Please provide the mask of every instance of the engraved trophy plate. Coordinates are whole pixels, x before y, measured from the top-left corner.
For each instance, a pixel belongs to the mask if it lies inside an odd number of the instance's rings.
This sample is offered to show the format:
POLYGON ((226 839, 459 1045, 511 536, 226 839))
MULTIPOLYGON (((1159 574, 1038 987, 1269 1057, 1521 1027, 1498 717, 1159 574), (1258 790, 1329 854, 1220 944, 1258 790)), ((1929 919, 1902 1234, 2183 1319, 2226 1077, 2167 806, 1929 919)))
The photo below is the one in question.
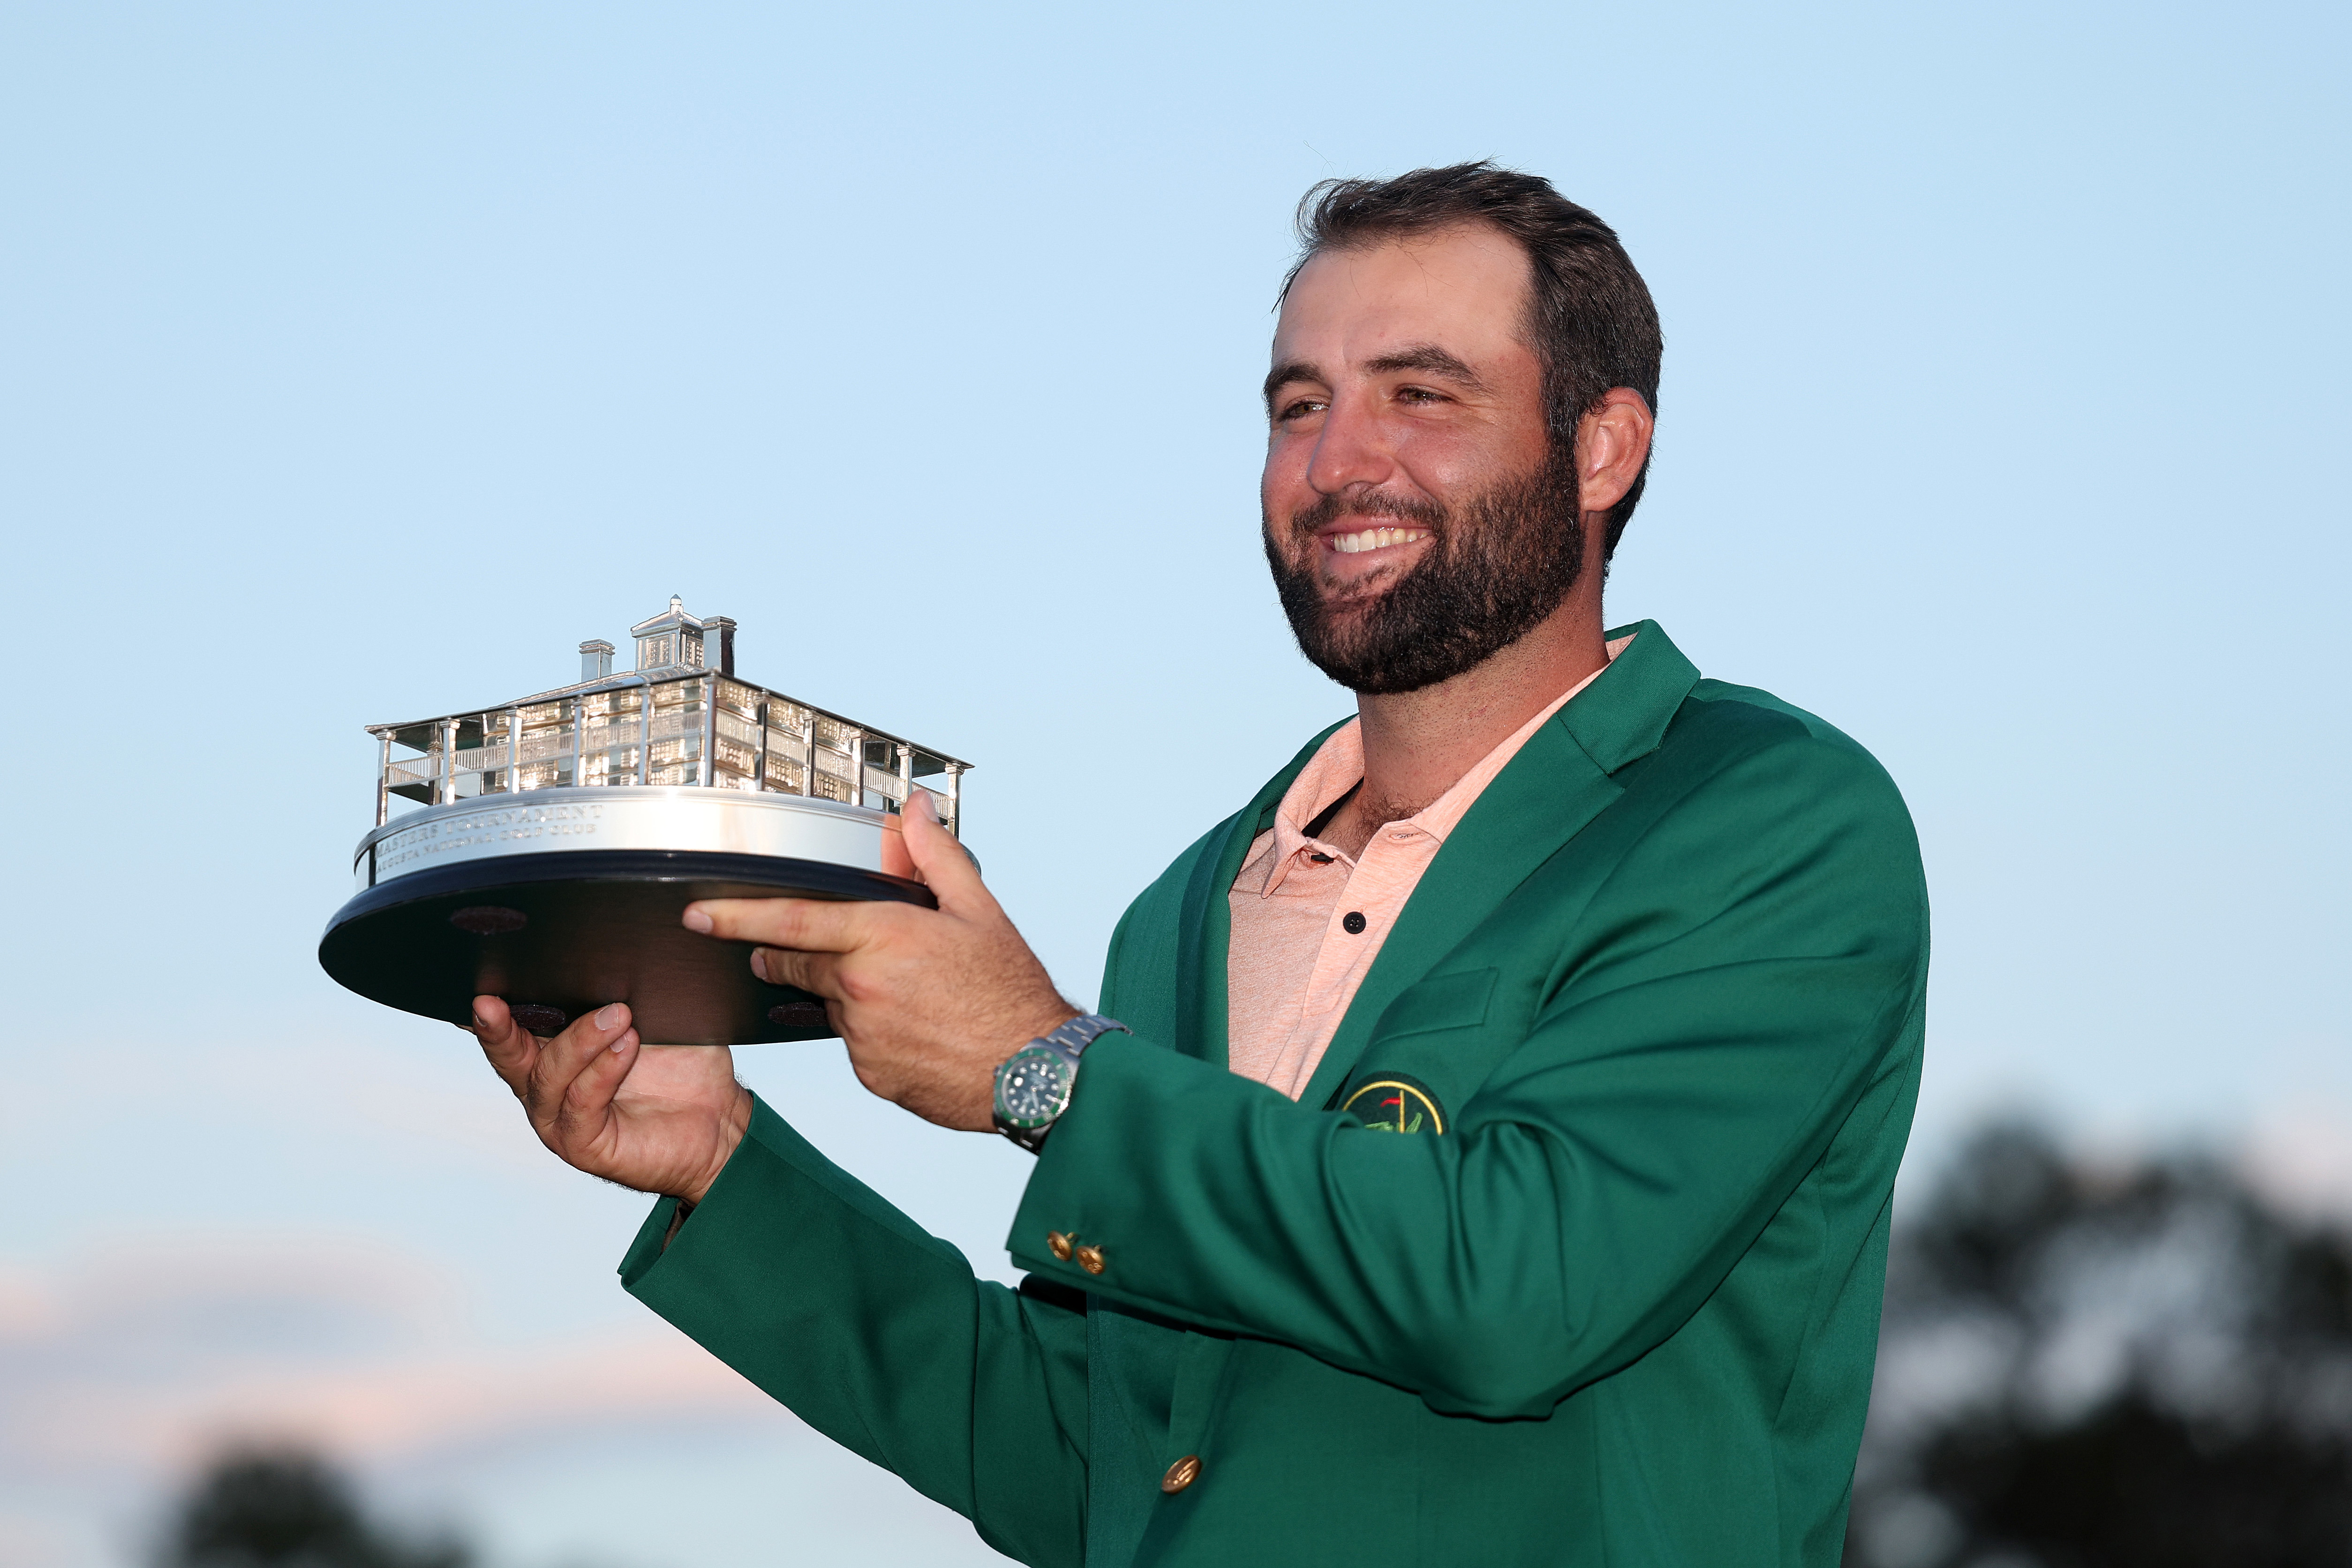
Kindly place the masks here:
POLYGON ((668 611, 635 626, 637 669, 614 674, 610 643, 583 643, 581 682, 485 710, 378 727, 377 823, 354 851, 355 896, 331 920, 319 950, 321 965, 341 984, 373 1000, 425 1016, 464 1023, 475 994, 502 995, 527 1027, 544 1035, 610 1001, 627 1002, 646 1042, 709 1045, 826 1037, 834 1034, 815 997, 752 976, 748 946, 694 935, 678 923, 684 905, 698 898, 782 896, 932 902, 897 841, 898 810, 924 789, 950 831, 959 831, 962 762, 735 679, 731 620, 693 618, 673 596, 668 611), (706 668, 705 644, 716 637, 719 668, 706 668), (394 815, 394 800, 422 807, 394 815))

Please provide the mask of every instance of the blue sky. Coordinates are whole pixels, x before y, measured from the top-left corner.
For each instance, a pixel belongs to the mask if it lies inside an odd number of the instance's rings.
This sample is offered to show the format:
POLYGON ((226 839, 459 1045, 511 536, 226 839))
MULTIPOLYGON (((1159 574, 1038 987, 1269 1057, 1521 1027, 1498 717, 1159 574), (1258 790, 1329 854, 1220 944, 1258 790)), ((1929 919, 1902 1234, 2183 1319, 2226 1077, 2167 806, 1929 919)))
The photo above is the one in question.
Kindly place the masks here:
MULTIPOLYGON (((1256 385, 1297 196, 1314 180, 1487 155, 1547 174, 1617 226, 1660 301, 1668 340, 1655 475, 1610 585, 1612 619, 1657 618, 1709 674, 1765 686, 1844 727, 1888 763, 1919 820, 1937 909, 1937 973, 1915 1170, 1989 1107, 2035 1105, 2092 1143, 2231 1142, 2313 1202, 2352 1195, 2345 700, 2346 20, 2313 6, 1028 8, 74 5, 0 9, 0 476, 22 748, 0 783, 12 994, 0 1151, 16 1201, 0 1259, 0 1568, 96 1568, 132 1561, 158 1491, 223 1433, 314 1432, 404 1510, 463 1521, 515 1568, 798 1560, 983 1561, 968 1531, 761 1403, 624 1297, 608 1274, 643 1205, 544 1157, 463 1037, 340 993, 311 958, 370 809, 368 722, 499 700, 569 679, 579 639, 620 634, 667 600, 736 617, 746 675, 971 757, 970 840, 1066 989, 1087 999, 1116 914, 1160 866, 1347 703, 1291 650, 1255 548, 1256 385)), ((930 1131, 861 1094, 830 1045, 746 1051, 745 1076, 837 1157, 994 1272, 1024 1158, 1000 1142, 930 1131)))

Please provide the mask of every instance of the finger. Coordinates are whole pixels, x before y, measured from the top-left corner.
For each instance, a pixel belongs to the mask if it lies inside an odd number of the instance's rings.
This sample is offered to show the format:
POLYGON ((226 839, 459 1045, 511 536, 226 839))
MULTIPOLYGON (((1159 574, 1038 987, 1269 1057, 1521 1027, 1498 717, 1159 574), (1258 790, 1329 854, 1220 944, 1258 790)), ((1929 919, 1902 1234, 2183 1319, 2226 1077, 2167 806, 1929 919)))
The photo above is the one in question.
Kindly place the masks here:
POLYGON ((946 830, 927 791, 918 791, 900 817, 903 840, 921 879, 930 888, 943 908, 993 910, 998 907, 971 858, 960 841, 946 830))
POLYGON ((912 880, 919 880, 919 874, 906 846, 901 816, 894 814, 886 816, 882 824, 880 869, 887 875, 912 880))
POLYGON ((753 973, 772 984, 794 986, 832 1001, 848 1000, 840 982, 840 955, 772 948, 759 948, 751 955, 753 973))
POLYGON ((640 1039, 637 1030, 631 1026, 590 1058, 567 1086, 556 1109, 555 1128, 572 1143, 592 1135, 609 1120, 612 1099, 638 1058, 640 1039))
POLYGON ((688 905, 680 919, 688 929, 723 939, 753 942, 765 946, 814 952, 846 952, 865 943, 873 920, 873 906, 860 901, 831 901, 794 899, 736 899, 701 900, 688 905))
POLYGON ((536 1037, 513 1022, 510 1012, 501 998, 484 994, 473 999, 471 1032, 476 1035, 492 1068, 519 1096, 522 1095, 541 1047, 536 1037))
POLYGON ((625 1004, 614 1003, 574 1022, 541 1048, 525 1103, 533 1124, 546 1136, 555 1129, 565 1094, 582 1071, 630 1031, 631 1011, 625 1004))

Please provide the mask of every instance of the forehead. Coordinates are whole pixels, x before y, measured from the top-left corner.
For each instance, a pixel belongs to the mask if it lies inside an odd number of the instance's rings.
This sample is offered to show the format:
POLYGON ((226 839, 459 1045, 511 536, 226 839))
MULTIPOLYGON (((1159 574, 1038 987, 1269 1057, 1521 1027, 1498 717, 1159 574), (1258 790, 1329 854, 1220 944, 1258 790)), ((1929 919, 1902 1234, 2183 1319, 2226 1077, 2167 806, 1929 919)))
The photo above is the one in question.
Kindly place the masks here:
POLYGON ((1283 303, 1273 342, 1275 363, 1307 362, 1330 368, 1375 357, 1389 349, 1410 344, 1436 343, 1469 362, 1527 352, 1521 340, 1532 270, 1523 247, 1496 229, 1476 225, 1361 247, 1320 251, 1303 266, 1283 303))

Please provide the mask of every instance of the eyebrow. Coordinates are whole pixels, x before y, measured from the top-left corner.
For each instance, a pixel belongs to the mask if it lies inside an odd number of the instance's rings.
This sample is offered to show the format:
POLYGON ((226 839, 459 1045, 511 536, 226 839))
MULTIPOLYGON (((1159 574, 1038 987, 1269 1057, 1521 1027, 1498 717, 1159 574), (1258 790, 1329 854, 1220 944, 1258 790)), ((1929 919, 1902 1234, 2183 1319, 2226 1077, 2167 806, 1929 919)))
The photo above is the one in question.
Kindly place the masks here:
POLYGON ((1486 383, 1468 364, 1451 353, 1433 342, 1415 345, 1369 362, 1366 368, 1376 374, 1402 371, 1422 371, 1446 377, 1470 390, 1484 391, 1486 383))
POLYGON ((1276 393, 1286 384, 1296 382, 1318 381, 1324 379, 1318 368, 1304 361, 1293 361, 1276 366, 1267 375, 1263 384, 1262 395, 1271 412, 1276 393))
MULTIPOLYGON (((1402 371, 1418 371, 1442 376, 1470 391, 1485 392, 1486 384, 1467 363, 1450 352, 1432 342, 1411 346, 1368 362, 1364 368, 1372 374, 1389 374, 1402 371)), ((1286 384, 1326 380, 1319 367, 1301 360, 1276 365, 1266 376, 1262 392, 1271 412, 1276 393, 1286 384)))

